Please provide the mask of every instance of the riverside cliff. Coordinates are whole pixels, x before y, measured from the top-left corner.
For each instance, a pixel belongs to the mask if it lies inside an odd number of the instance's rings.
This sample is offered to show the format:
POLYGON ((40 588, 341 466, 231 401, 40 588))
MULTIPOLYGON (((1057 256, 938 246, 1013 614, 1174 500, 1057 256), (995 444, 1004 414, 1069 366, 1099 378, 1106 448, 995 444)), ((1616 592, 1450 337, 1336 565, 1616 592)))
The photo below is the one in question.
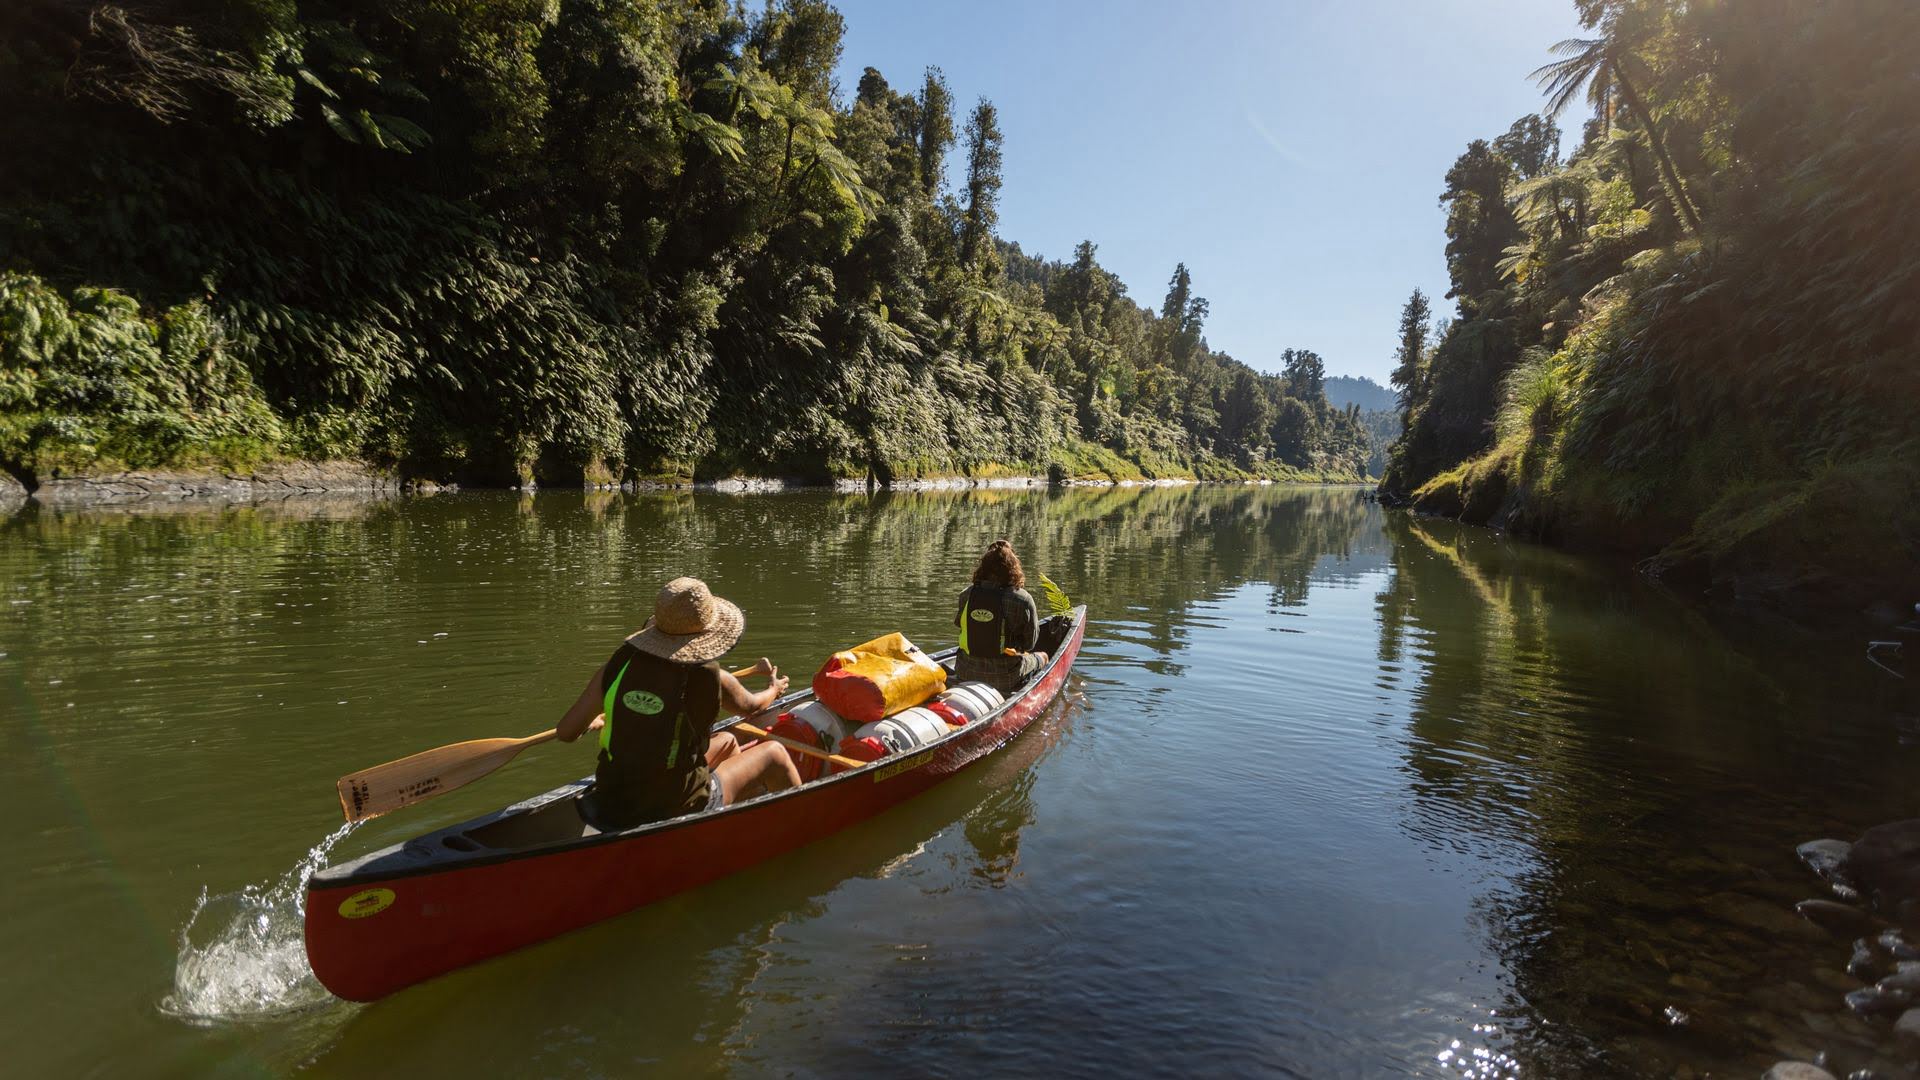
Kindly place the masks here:
POLYGON ((1911 42, 1920 39, 1920 8, 1882 0, 1830 7, 1727 1, 1704 4, 1594 2, 1580 8, 1594 37, 1556 46, 1559 59, 1536 72, 1552 115, 1582 96, 1595 107, 1570 155, 1560 158, 1560 130, 1542 117, 1524 118, 1496 140, 1474 142, 1446 175, 1447 254, 1457 317, 1436 329, 1418 292, 1403 313, 1398 371, 1405 432, 1393 448, 1381 492, 1412 507, 1579 547, 1612 549, 1643 557, 1649 570, 1695 586, 1804 604, 1901 609, 1920 597, 1920 222, 1904 209, 1906 180, 1920 164, 1920 113, 1913 110, 1911 42))

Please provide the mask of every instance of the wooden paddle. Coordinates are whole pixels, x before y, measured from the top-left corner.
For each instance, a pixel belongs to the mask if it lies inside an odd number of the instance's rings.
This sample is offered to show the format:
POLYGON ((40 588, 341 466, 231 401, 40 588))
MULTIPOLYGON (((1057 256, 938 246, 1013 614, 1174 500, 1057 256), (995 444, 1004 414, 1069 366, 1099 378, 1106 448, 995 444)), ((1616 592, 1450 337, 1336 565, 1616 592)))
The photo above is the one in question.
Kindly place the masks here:
MULTIPOLYGON (((364 821, 431 798, 473 782, 507 764, 526 749, 557 738, 557 728, 522 738, 497 738, 468 741, 435 748, 342 777, 336 785, 343 814, 348 822, 364 821)), ((864 764, 781 738, 782 744, 853 768, 864 764)), ((754 674, 758 665, 732 672, 737 679, 754 674)), ((772 736, 748 725, 737 725, 763 739, 772 736)))
POLYGON ((775 742, 791 750, 850 769, 857 769, 869 763, 831 753, 816 747, 771 733, 741 719, 729 725, 732 730, 743 732, 751 737, 775 742))

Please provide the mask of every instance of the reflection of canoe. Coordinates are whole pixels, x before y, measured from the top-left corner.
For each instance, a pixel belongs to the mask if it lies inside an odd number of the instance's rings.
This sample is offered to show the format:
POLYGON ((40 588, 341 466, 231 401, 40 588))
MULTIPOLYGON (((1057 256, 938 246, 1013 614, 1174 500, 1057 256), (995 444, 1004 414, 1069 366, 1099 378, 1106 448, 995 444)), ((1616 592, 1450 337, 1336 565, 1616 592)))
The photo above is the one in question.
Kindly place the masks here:
MULTIPOLYGON (((722 809, 607 834, 582 827, 571 801, 587 782, 575 782, 506 809, 417 837, 314 875, 308 886, 305 922, 307 957, 320 982, 339 997, 365 1001, 505 952, 546 939, 713 881, 862 821, 933 786, 1003 746, 1026 727, 1060 692, 1085 634, 1086 610, 1075 608, 1073 626, 1047 667, 995 712, 907 755, 884 758, 861 768, 722 809)), ((779 702, 788 709, 812 696, 805 690, 779 702)), ((935 657, 951 665, 951 651, 935 657)))

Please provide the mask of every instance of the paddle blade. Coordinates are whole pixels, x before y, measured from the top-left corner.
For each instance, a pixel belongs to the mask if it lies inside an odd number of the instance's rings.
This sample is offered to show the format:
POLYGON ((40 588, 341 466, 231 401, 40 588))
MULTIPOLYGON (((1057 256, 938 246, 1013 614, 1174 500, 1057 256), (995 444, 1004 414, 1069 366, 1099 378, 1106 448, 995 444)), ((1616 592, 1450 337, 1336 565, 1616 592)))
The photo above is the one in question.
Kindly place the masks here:
POLYGON ((477 740, 440 747, 342 777, 336 784, 343 813, 348 822, 364 821, 444 793, 481 778, 511 761, 519 752, 543 737, 537 736, 524 739, 504 738, 477 740))
POLYGON ((1051 616, 1070 615, 1073 609, 1071 601, 1061 588, 1042 572, 1038 577, 1044 599, 1051 616))

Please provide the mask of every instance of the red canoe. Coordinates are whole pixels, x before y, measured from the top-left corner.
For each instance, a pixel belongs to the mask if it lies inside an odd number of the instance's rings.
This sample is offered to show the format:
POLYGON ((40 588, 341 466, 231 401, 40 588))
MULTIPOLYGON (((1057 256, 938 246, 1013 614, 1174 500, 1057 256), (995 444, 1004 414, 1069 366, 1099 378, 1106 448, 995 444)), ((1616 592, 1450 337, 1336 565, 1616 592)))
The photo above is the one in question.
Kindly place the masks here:
MULTIPOLYGON (((414 838, 313 875, 306 896, 305 939, 309 963, 323 986, 342 998, 367 1002, 450 971, 574 930, 707 883, 815 841, 912 798, 999 749, 1021 732, 1059 694, 1084 639, 1086 609, 1077 607, 1072 628, 1048 666, 992 713, 916 751, 722 809, 604 834, 582 826, 571 801, 587 784, 575 782, 505 809, 414 838)), ((782 700, 776 708, 791 708, 812 696, 804 691, 782 700)), ((952 651, 934 657, 951 668, 952 651)))

